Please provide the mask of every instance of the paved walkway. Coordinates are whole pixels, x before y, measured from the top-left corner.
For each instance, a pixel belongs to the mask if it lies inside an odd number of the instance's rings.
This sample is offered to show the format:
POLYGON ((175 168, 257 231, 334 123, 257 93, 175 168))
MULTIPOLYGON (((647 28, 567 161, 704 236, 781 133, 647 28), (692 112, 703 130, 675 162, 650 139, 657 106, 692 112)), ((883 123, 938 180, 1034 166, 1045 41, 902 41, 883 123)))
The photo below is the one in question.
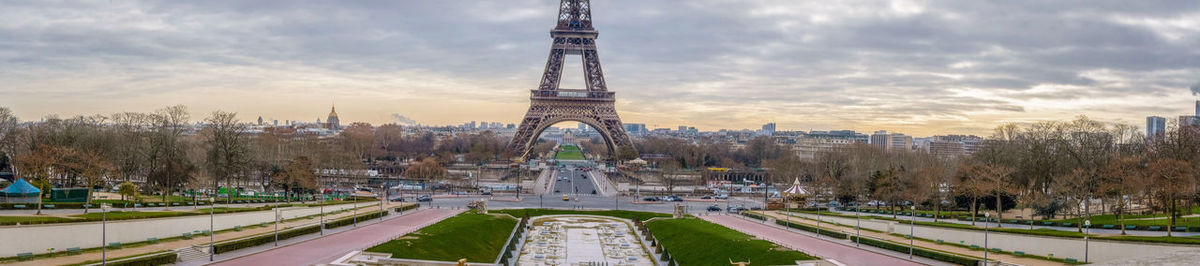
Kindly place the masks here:
MULTIPOLYGON (((160 251, 171 250, 198 245, 207 246, 210 240, 208 236, 198 236, 189 240, 165 241, 155 244, 107 250, 107 258, 115 258, 143 254, 160 251)), ((102 256, 101 252, 99 250, 76 255, 56 257, 26 261, 5 265, 59 265, 76 264, 88 261, 100 261, 102 256)), ((214 241, 218 242, 271 232, 275 230, 274 226, 266 227, 249 227, 241 231, 226 231, 214 233, 214 241)), ((318 216, 311 219, 298 219, 280 223, 280 230, 317 224, 321 223, 318 216)), ((342 213, 325 215, 326 222, 340 218, 352 216, 354 212, 348 211, 342 213)), ((364 212, 376 210, 377 206, 362 206, 364 212)), ((384 205, 386 209, 402 206, 398 203, 384 205)))
POLYGON ((242 257, 219 262, 212 265, 311 265, 331 262, 353 250, 360 250, 393 239, 454 215, 462 210, 438 209, 424 209, 413 213, 397 218, 312 240, 270 250, 242 257))
MULTIPOLYGON (((1166 236, 1167 232, 1163 231, 1129 230, 1125 230, 1127 235, 1144 236, 1166 236)), ((991 222, 987 222, 987 226, 993 228, 997 227, 1019 229, 1031 229, 1029 225, 991 222)), ((1113 229, 1091 228, 1089 233, 1095 235, 1113 235, 1111 236, 1121 235, 1121 229, 1113 229)), ((1079 231, 1074 227, 1048 226, 1035 225, 1031 228, 1038 229, 1049 229, 1061 231, 1079 231)), ((952 218, 948 219, 943 218, 936 221, 941 222, 970 225, 972 221, 963 221, 952 218)), ((1200 236, 1200 232, 1172 232, 1172 236, 1200 236)), ((889 214, 867 213, 865 212, 860 215, 867 216, 875 216, 880 217, 893 218, 893 215, 889 214)), ((934 218, 920 217, 916 217, 916 221, 933 222, 934 218)), ((855 215, 853 211, 844 211, 838 210, 834 212, 844 215, 855 215)), ((907 220, 913 218, 908 216, 896 216, 896 219, 907 220)), ((977 221, 974 226, 982 228, 985 222, 977 221)), ((1010 218, 1006 218, 1003 220, 1010 220, 1010 218)))
POLYGON ((722 225, 732 229, 764 239, 786 247, 801 250, 823 259, 831 259, 846 265, 926 265, 917 262, 901 259, 827 241, 814 238, 810 236, 791 232, 756 221, 751 221, 730 215, 703 215, 699 218, 722 225))
MULTIPOLYGON (((916 241, 912 243, 918 247, 943 251, 979 257, 984 257, 984 252, 981 250, 970 250, 972 249, 948 245, 942 245, 921 241, 916 241)), ((1061 265, 1063 264, 1043 260, 993 253, 989 253, 987 257, 991 260, 998 260, 1009 263, 1013 263, 1023 265, 1061 265)), ((865 230, 860 230, 859 234, 872 238, 888 240, 893 242, 904 243, 908 243, 909 239, 905 237, 900 237, 884 233, 878 233, 865 230)), ((777 212, 768 212, 764 214, 778 220, 786 220, 792 223, 798 223, 812 226, 816 226, 816 221, 797 217, 787 217, 777 212)), ((852 235, 855 234, 854 227, 840 226, 823 220, 821 224, 821 229, 825 230, 833 228, 838 231, 852 235)))

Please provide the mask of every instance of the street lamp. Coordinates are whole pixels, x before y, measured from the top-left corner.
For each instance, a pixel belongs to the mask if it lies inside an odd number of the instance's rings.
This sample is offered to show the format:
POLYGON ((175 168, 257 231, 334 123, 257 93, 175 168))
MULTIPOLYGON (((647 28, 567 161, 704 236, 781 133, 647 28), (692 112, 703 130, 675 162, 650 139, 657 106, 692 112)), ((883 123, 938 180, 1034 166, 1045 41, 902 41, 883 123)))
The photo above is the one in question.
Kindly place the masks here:
POLYGON ((107 248, 106 241, 106 214, 108 210, 109 206, 108 204, 101 204, 102 214, 102 241, 101 246, 102 244, 102 265, 106 265, 106 246, 107 248))
POLYGON ((210 231, 209 229, 210 235, 210 244, 209 249, 210 257, 210 261, 213 261, 215 252, 214 247, 214 236, 213 232, 215 219, 215 196, 210 196, 210 231))
POLYGON ((1087 229, 1087 230, 1084 236, 1085 242, 1085 249, 1084 264, 1088 263, 1088 254, 1090 227, 1090 220, 1085 220, 1084 225, 1087 229))
POLYGON ((915 205, 911 206, 910 207, 910 232, 909 236, 910 240, 910 249, 909 260, 913 259, 914 241, 915 236, 914 233, 914 227, 916 214, 915 213, 915 205))
MULTIPOLYGON (((323 210, 324 202, 325 204, 324 200, 318 202, 320 215, 320 235, 324 236, 323 235, 324 231, 324 218, 325 214, 323 210)), ((321 199, 324 199, 324 196, 322 194, 321 199)))
POLYGON ((354 192, 353 190, 351 196, 352 197, 353 205, 353 227, 357 227, 357 198, 355 194, 357 194, 357 189, 356 187, 354 192))
POLYGON ((984 252, 984 263, 987 263, 988 257, 988 235, 987 237, 988 229, 988 223, 990 215, 990 213, 985 213, 985 221, 984 223, 985 227, 985 231, 984 252))
POLYGON ((280 211, 278 207, 276 207, 275 209, 274 207, 275 213, 275 219, 274 238, 275 238, 274 242, 274 246, 278 246, 278 230, 280 219, 280 211))
POLYGON ((853 203, 855 203, 855 209, 856 225, 855 230, 856 228, 856 237, 855 241, 856 247, 860 246, 860 241, 861 237, 860 230, 861 223, 859 206, 860 206, 859 202, 857 200, 853 203))

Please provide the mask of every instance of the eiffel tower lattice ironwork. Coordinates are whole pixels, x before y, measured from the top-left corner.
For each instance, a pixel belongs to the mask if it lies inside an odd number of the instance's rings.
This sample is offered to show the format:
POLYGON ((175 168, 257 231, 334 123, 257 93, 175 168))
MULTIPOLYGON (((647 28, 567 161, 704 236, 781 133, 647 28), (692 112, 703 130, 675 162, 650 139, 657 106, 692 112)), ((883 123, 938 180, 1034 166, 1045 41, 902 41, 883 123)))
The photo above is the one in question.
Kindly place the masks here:
POLYGON ((607 89, 597 52, 595 42, 598 33, 592 26, 591 6, 588 0, 561 0, 557 25, 551 32, 552 42, 551 50, 538 88, 531 91, 531 105, 515 134, 509 146, 510 151, 525 159, 540 134, 549 126, 564 121, 574 121, 586 124, 597 130, 604 139, 608 147, 610 155, 615 155, 619 147, 633 145, 614 107, 615 94, 607 89), (559 88, 564 59, 568 55, 581 55, 586 89, 569 89, 559 88))

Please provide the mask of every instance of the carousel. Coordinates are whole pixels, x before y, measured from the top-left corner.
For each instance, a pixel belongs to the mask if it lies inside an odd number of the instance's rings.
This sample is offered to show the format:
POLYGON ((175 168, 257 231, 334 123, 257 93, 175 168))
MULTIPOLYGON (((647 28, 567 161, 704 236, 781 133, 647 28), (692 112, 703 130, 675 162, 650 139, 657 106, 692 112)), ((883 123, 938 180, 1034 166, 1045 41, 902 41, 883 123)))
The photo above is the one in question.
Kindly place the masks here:
POLYGON ((781 193, 785 200, 787 208, 794 208, 797 206, 802 206, 806 202, 807 198, 810 193, 804 188, 797 178, 794 181, 792 186, 781 193))

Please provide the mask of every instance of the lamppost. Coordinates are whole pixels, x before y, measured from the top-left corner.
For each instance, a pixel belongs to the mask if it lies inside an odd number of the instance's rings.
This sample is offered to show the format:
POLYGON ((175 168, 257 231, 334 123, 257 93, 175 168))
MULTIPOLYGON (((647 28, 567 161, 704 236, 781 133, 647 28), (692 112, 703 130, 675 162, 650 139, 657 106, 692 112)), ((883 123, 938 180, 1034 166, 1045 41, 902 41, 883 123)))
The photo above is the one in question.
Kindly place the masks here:
POLYGON ((985 219, 984 223, 985 227, 985 231, 984 252, 984 263, 987 263, 988 257, 988 239, 987 235, 988 231, 988 221, 990 221, 989 216, 990 218, 990 213, 985 213, 985 219))
POLYGON ((383 196, 379 204, 380 209, 380 213, 379 220, 382 221, 384 216, 384 201, 388 200, 386 183, 384 183, 381 187, 382 192, 381 193, 383 196))
POLYGON ((1088 263, 1088 252, 1089 244, 1090 224, 1090 220, 1085 220, 1084 225, 1087 229, 1087 230, 1084 236, 1085 242, 1085 249, 1084 264, 1088 263))
POLYGON ((914 241, 915 236, 914 233, 914 227, 916 214, 915 213, 915 205, 911 206, 910 207, 910 232, 909 236, 910 240, 910 245, 909 260, 913 259, 914 241))
POLYGON ((275 212, 275 216, 274 237, 274 246, 278 246, 278 229, 280 221, 280 211, 278 207, 276 207, 277 208, 274 208, 275 212))
POLYGON ((102 265, 106 265, 106 249, 107 245, 106 238, 106 214, 108 210, 109 206, 108 204, 101 204, 102 214, 102 244, 101 242, 102 248, 102 265))
MULTIPOLYGON (((324 236, 323 235, 324 231, 324 218, 325 214, 323 210, 324 202, 323 200, 322 201, 318 203, 319 207, 320 217, 320 235, 324 236)), ((322 194, 322 199, 324 199, 323 195, 322 194)))
POLYGON ((214 246, 214 236, 213 232, 215 219, 215 196, 210 196, 210 228, 209 232, 210 238, 210 244, 209 249, 210 257, 210 261, 213 261, 215 253, 214 246))
POLYGON ((856 232, 856 237, 855 241, 856 247, 861 245, 860 244, 861 235, 860 232, 860 228, 861 224, 859 204, 856 200, 855 203, 855 208, 856 226, 855 225, 856 232))
POLYGON ((821 206, 819 205, 820 203, 819 199, 817 202, 818 206, 817 205, 816 212, 818 217, 817 222, 816 233, 816 237, 819 238, 820 236, 820 231, 821 215, 820 211, 822 210, 821 206))
POLYGON ((353 203, 353 227, 357 227, 357 198, 355 194, 356 194, 357 190, 355 187, 355 191, 353 191, 351 195, 353 203))

